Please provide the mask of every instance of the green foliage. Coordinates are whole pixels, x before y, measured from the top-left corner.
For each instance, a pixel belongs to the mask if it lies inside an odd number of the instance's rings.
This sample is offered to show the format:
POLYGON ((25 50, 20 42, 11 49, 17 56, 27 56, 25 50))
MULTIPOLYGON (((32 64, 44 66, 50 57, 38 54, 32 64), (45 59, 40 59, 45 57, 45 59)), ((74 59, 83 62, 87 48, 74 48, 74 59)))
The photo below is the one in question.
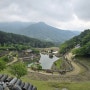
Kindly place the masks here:
POLYGON ((42 66, 39 64, 34 63, 31 65, 31 69, 34 70, 42 70, 42 66))
POLYGON ((14 75, 19 78, 27 74, 27 70, 26 66, 23 62, 19 62, 11 66, 11 68, 10 73, 14 75))
POLYGON ((4 70, 6 67, 6 63, 9 61, 8 56, 4 56, 0 58, 0 71, 4 70))
POLYGON ((77 49, 75 49, 71 52, 74 52, 72 53, 78 55, 82 56, 86 55, 85 56, 89 55, 88 56, 90 55, 90 42, 87 43, 87 44, 77 49))
POLYGON ((4 70, 6 67, 6 63, 2 60, 0 58, 0 71, 4 70))
POLYGON ((82 40, 81 45, 84 45, 90 41, 90 33, 88 33, 82 40))
POLYGON ((58 69, 60 69, 62 63, 62 59, 61 58, 59 59, 58 60, 54 62, 55 67, 58 69))
POLYGON ((60 48, 60 53, 65 54, 67 50, 67 44, 65 43, 61 45, 60 48))
POLYGON ((42 67, 39 63, 37 66, 37 70, 42 70, 42 67))
POLYGON ((32 48, 32 53, 35 54, 40 54, 39 50, 32 48))
POLYGON ((73 48, 75 48, 72 52, 74 53, 72 54, 81 55, 88 55, 89 57, 90 53, 90 30, 88 30, 90 29, 86 30, 79 35, 65 42, 65 43, 60 46, 60 53, 65 54, 65 53, 73 48), (74 47, 78 45, 80 45, 80 46, 79 48, 75 47, 77 48, 74 47))
POLYGON ((5 56, 4 56, 0 58, 2 61, 9 62, 9 59, 7 55, 5 56))
POLYGON ((30 36, 34 38, 36 38, 43 41, 50 41, 55 43, 56 45, 56 42, 59 46, 59 44, 76 35, 78 35, 79 32, 72 32, 68 30, 63 30, 55 28, 46 24, 42 22, 37 23, 33 23, 27 22, 29 23, 25 22, 16 22, 12 23, 14 22, 8 23, 10 22, 6 23, 7 22, 3 23, 0 22, 0 28, 4 31, 16 33, 23 35, 30 36))
POLYGON ((76 35, 75 37, 67 41, 61 45, 60 46, 60 53, 64 54, 70 50, 75 47, 75 44, 76 46, 79 42, 79 40, 76 35))
POLYGON ((84 55, 85 53, 84 48, 78 48, 80 49, 75 49, 71 52, 74 54, 80 55, 84 55))
POLYGON ((10 49, 10 50, 14 49, 15 51, 15 49, 20 50, 28 48, 31 46, 34 47, 46 47, 53 46, 53 43, 49 42, 44 42, 33 38, 27 37, 23 35, 20 35, 11 33, 7 33, 0 31, 0 49, 4 50, 3 49, 5 50, 10 49))

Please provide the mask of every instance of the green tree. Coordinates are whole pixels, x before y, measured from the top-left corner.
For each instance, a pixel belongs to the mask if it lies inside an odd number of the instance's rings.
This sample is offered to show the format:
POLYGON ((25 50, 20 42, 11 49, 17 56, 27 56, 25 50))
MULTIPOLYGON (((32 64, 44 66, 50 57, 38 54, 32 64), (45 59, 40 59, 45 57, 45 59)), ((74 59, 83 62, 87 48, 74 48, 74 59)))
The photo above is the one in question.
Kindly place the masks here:
POLYGON ((0 59, 0 71, 4 70, 6 67, 6 63, 0 59))
POLYGON ((63 54, 67 53, 69 51, 74 48, 76 49, 73 50, 73 52, 72 50, 73 54, 83 56, 90 56, 90 29, 86 30, 79 35, 74 37, 71 39, 67 41, 60 46, 60 53, 63 54), (75 48, 77 45, 81 45, 80 46, 79 48, 75 48))
POLYGON ((42 67, 39 63, 37 66, 37 70, 42 70, 42 67))
POLYGON ((60 53, 65 54, 67 50, 68 45, 66 44, 68 43, 63 43, 60 47, 60 53))
POLYGON ((88 42, 88 43, 79 48, 73 49, 72 52, 73 54, 83 56, 90 56, 90 42, 88 42))
POLYGON ((2 59, 2 60, 6 62, 9 62, 9 59, 7 55, 0 58, 2 59))
POLYGON ((27 74, 27 69, 25 64, 21 62, 19 62, 11 66, 11 71, 10 69, 11 74, 12 74, 19 78, 27 74))

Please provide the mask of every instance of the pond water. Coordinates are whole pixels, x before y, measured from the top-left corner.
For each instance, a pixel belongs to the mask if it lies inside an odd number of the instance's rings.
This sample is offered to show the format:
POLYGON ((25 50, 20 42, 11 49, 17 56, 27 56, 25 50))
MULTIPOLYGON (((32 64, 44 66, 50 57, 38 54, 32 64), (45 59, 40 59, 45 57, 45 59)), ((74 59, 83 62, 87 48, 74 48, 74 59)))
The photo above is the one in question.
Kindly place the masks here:
POLYGON ((59 59, 60 58, 58 58, 55 56, 52 57, 54 58, 49 58, 49 55, 40 54, 41 56, 39 63, 40 62, 43 70, 44 69, 51 69, 51 68, 53 64, 53 62, 54 62, 59 59))

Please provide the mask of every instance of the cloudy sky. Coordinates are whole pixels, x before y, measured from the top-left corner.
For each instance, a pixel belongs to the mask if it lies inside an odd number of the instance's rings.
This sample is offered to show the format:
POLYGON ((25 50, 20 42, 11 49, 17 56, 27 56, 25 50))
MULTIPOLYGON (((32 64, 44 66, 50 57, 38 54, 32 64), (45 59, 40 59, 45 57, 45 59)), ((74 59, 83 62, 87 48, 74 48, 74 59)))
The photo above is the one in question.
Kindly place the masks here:
POLYGON ((15 21, 28 22, 37 22, 41 21, 46 23, 52 26, 63 29, 76 30, 82 30, 90 28, 90 0, 0 0, 0 22, 11 22, 15 21))

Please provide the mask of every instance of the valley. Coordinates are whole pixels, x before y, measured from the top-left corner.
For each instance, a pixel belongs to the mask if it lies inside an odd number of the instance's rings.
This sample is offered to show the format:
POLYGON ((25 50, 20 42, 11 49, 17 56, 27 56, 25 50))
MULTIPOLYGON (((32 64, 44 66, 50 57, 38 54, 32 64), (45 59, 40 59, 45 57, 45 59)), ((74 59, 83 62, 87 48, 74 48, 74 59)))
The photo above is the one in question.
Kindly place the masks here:
POLYGON ((52 42, 53 43, 57 45, 58 44, 59 45, 65 41, 70 39, 75 36, 80 34, 80 32, 76 31, 64 30, 56 28, 47 24, 43 22, 37 22, 39 23, 33 22, 12 22, 6 23, 8 22, 4 23, 0 23, 0 30, 7 32, 12 33, 23 35, 33 38, 38 39, 42 41, 52 42))
MULTIPOLYGON (((0 72, 2 74, 7 74, 10 76, 17 77, 16 75, 11 73, 11 71, 10 71, 12 67, 13 66, 17 64, 19 65, 19 62, 26 65, 25 66, 27 71, 27 74, 20 76, 21 79, 26 82, 30 82, 35 85, 38 89, 38 90, 42 90, 43 89, 41 88, 46 86, 45 90, 47 89, 48 90, 59 89, 63 90, 63 88, 66 88, 66 90, 79 90, 83 88, 84 89, 88 86, 88 89, 86 90, 89 90, 90 87, 87 85, 89 85, 90 81, 90 58, 86 56, 86 58, 81 56, 79 57, 75 51, 73 50, 81 49, 76 47, 76 44, 77 46, 78 42, 72 47, 71 46, 74 43, 71 43, 72 39, 70 41, 66 41, 65 44, 67 44, 67 46, 63 46, 64 44, 61 45, 59 49, 59 47, 52 47, 48 45, 52 45, 52 46, 54 45, 46 41, 45 43, 41 41, 36 40, 36 42, 34 42, 35 39, 31 38, 31 39, 27 37, 19 35, 15 35, 16 38, 14 40, 14 34, 12 34, 1 32, 0 34, 3 35, 12 35, 12 39, 9 37, 2 39, 1 39, 0 54, 0 63, 3 67, 0 72), (17 43, 17 37, 21 39, 20 40, 19 39, 17 43), (8 41, 8 38, 10 39, 9 42, 10 41, 9 43, 5 41, 8 41), (23 38, 26 38, 25 41, 23 41, 23 38), (31 45, 29 40, 32 40, 31 45), (68 44, 69 46, 71 48, 68 48, 68 44), (85 86, 80 86, 80 85, 84 85, 85 86), (35 43, 38 42, 38 44, 35 43), (42 45, 42 46, 39 45, 43 44, 42 45), (66 50, 67 50, 67 52, 65 52, 66 50), (11 40, 13 39, 14 41, 11 40), (28 38, 28 42, 27 40, 28 38), (33 42, 33 45, 32 43, 33 42), (42 43, 39 43, 40 42, 42 43), (22 43, 24 44, 21 44, 22 43), (4 68, 5 67, 7 68, 4 68)), ((80 36, 77 36, 74 40, 78 37, 80 36)), ((88 30, 87 32, 89 32, 88 30)), ((86 40, 85 38, 84 40, 86 40)), ((85 32, 86 34, 86 31, 85 32)))
POLYGON ((90 9, 89 11, 90 4, 90 0, 0 0, 0 90, 90 90, 90 14, 90 9))
MULTIPOLYGON (((47 90, 51 89, 50 90, 57 88, 59 89, 62 88, 60 89, 64 88, 68 88, 68 90, 73 90, 77 89, 78 90, 84 88, 85 90, 86 86, 90 85, 89 84, 89 77, 90 73, 89 72, 86 68, 86 67, 83 66, 76 61, 73 61, 72 58, 72 54, 70 53, 69 52, 66 56, 67 59, 71 61, 71 65, 72 64, 74 69, 72 71, 68 72, 64 73, 66 74, 61 74, 57 72, 52 73, 54 74, 50 73, 45 72, 47 71, 40 70, 39 73, 36 69, 36 71, 34 71, 28 68, 28 74, 22 77, 21 79, 26 82, 29 82, 35 85, 35 87, 36 85, 38 89, 42 89, 45 90, 39 86, 45 87, 44 86, 44 85, 46 86, 45 89, 47 88, 47 90), (83 88, 83 86, 81 87, 77 87, 80 85, 85 85, 83 88), (74 89, 70 86, 72 85, 75 89, 74 89), (29 80, 27 79, 30 78, 29 80), (51 86, 54 85, 56 86, 51 86), (83 82, 85 83, 82 83, 83 82)), ((6 74, 6 73, 10 75, 11 76, 12 76, 8 71, 10 67, 10 65, 14 64, 16 61, 17 63, 17 61, 16 57, 14 57, 12 62, 11 62, 6 65, 9 65, 9 67, 3 71, 1 71, 1 73, 6 74)), ((89 65, 90 62, 87 63, 89 64, 87 64, 84 59, 83 61, 80 59, 85 65, 89 65)), ((45 50, 50 50, 50 48, 46 49, 44 47, 41 51, 44 49, 45 50)), ((90 66, 88 67, 89 69, 90 67, 90 66)), ((21 54, 20 57, 21 59, 21 54)), ((19 58, 18 60, 20 60, 19 58)), ((87 90, 89 90, 88 88, 87 90)))

